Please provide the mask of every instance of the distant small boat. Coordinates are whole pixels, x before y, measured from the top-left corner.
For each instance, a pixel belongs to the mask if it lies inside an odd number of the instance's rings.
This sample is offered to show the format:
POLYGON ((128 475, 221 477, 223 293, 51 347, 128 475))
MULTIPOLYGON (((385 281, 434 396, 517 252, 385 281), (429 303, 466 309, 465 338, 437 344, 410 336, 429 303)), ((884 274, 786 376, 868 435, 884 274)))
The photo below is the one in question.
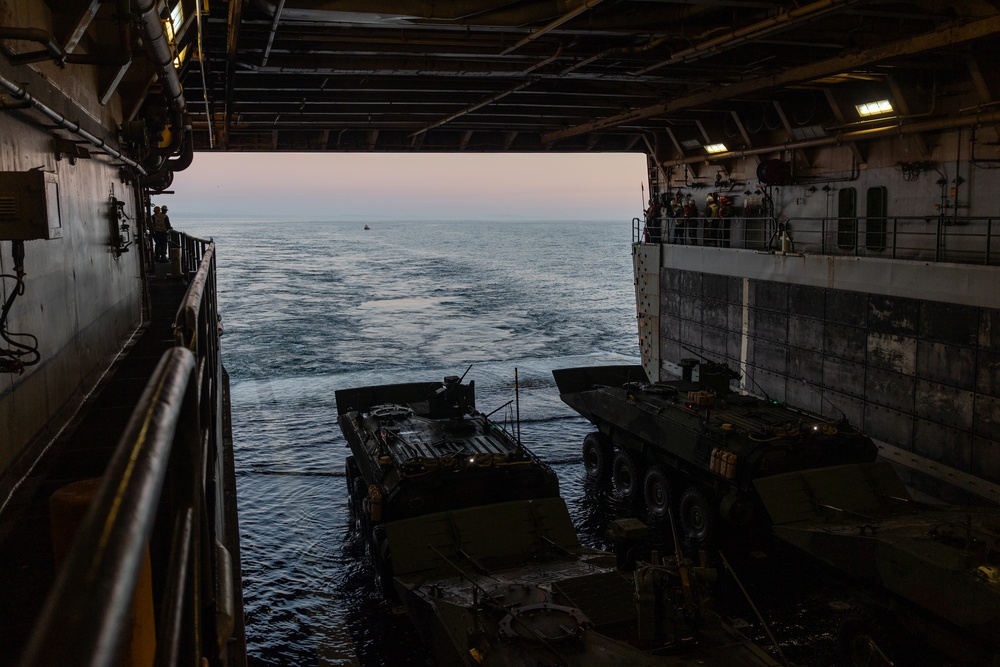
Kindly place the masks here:
POLYGON ((369 225, 367 224, 364 225, 364 230, 369 230, 371 229, 369 225))

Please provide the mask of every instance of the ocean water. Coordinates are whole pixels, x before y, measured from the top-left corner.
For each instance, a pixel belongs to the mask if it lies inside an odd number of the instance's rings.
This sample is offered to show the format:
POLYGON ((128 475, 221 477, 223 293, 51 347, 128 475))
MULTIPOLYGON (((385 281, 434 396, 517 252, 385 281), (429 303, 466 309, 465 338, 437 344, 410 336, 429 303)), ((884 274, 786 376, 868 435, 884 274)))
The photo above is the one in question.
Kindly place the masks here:
POLYGON ((223 361, 231 377, 248 648, 252 665, 343 665, 342 656, 356 653, 361 665, 425 665, 426 657, 406 618, 393 615, 380 598, 361 544, 349 530, 343 467, 348 450, 336 422, 334 391, 345 387, 435 379, 466 372, 477 384, 477 406, 486 413, 514 398, 514 369, 519 377, 522 440, 556 469, 578 527, 592 543, 600 543, 606 523, 587 509, 596 501, 581 482, 580 444, 590 425, 560 401, 551 374, 552 368, 639 361, 630 252, 631 222, 376 222, 368 232, 360 222, 308 222, 187 220, 175 225, 194 235, 216 239, 223 326, 223 361))
MULTIPOLYGON (((361 222, 177 220, 175 227, 217 241, 224 363, 231 376, 246 625, 251 666, 426 665, 428 656, 405 616, 394 613, 381 598, 361 541, 349 525, 343 463, 349 451, 336 423, 335 390, 384 383, 432 380, 466 372, 477 384, 477 408, 487 413, 514 398, 514 370, 518 370, 522 441, 556 470, 575 525, 585 545, 607 548, 606 531, 612 517, 644 513, 583 480, 580 444, 592 427, 560 401, 551 374, 552 368, 639 362, 630 249, 631 224, 628 220, 596 222, 375 222, 368 231, 361 222)), ((791 659, 800 665, 831 665, 835 624, 828 602, 840 594, 837 581, 793 556, 729 554, 791 659)), ((723 581, 722 601, 749 619, 748 633, 762 645, 769 641, 739 596, 734 583, 723 581)))

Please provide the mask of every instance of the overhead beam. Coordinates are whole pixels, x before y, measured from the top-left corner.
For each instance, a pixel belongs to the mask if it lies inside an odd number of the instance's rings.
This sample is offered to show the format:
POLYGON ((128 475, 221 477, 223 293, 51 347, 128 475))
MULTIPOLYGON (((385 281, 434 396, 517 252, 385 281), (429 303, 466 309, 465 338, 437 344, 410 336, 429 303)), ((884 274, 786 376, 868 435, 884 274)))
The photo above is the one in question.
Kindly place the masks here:
POLYGON ((227 33, 226 89, 223 119, 223 126, 221 130, 220 143, 224 149, 228 144, 228 138, 234 113, 233 101, 237 55, 244 0, 231 0, 229 4, 229 15, 227 33))
POLYGON ((1000 33, 1000 14, 961 25, 954 25, 932 32, 874 47, 852 55, 838 57, 786 70, 773 75, 755 78, 727 85, 716 86, 709 90, 627 112, 544 135, 543 141, 555 141, 632 122, 643 120, 711 103, 804 82, 901 57, 945 47, 1000 33))
POLYGON ((63 46, 63 50, 67 53, 73 53, 95 17, 101 3, 100 0, 92 0, 89 4, 81 13, 63 46))
POLYGON ((585 3, 548 24, 542 28, 531 33, 512 46, 503 51, 500 55, 505 56, 524 45, 538 38, 560 26, 602 2, 604 0, 587 0, 585 3))

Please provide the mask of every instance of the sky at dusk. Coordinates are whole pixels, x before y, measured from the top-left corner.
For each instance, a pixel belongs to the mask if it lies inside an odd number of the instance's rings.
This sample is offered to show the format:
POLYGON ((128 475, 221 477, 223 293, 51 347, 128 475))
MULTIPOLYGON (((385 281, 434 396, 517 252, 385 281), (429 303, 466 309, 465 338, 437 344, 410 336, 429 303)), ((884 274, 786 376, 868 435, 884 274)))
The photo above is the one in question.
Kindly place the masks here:
POLYGON ((198 153, 189 169, 176 173, 170 189, 176 194, 155 196, 153 204, 168 204, 172 218, 207 217, 288 218, 302 220, 444 220, 467 219, 498 220, 543 219, 628 220, 642 214, 642 188, 646 181, 645 157, 639 153, 547 154, 419 153, 198 153))

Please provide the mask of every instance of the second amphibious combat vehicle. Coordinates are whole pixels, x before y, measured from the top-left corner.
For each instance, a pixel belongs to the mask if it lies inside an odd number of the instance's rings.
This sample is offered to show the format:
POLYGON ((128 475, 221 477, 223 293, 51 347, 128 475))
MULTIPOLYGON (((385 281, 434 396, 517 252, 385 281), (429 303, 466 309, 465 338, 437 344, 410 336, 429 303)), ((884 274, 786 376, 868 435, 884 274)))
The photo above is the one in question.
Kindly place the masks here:
POLYGON ((653 518, 666 518, 669 509, 675 508, 684 536, 692 544, 702 545, 710 540, 720 519, 739 525, 764 516, 752 484, 755 478, 798 470, 874 461, 878 451, 872 440, 843 421, 834 422, 785 407, 777 403, 731 391, 730 382, 738 376, 724 364, 686 359, 682 379, 650 383, 641 365, 631 365, 559 369, 552 371, 563 401, 595 425, 598 431, 587 435, 582 446, 586 473, 602 481, 612 480, 616 489, 627 498, 644 500, 653 518), (699 365, 699 380, 692 380, 694 365, 699 365))
POLYGON ((340 426, 352 452, 346 463, 351 504, 388 597, 398 596, 439 665, 504 665, 769 666, 781 664, 742 637, 707 606, 707 586, 716 575, 713 569, 688 563, 679 552, 665 559, 652 552, 644 563, 636 563, 637 544, 646 527, 636 520, 621 520, 613 527, 619 550, 615 555, 580 545, 552 469, 520 445, 516 436, 475 409, 474 383, 448 376, 444 381, 377 386, 337 391, 336 396, 340 426))

